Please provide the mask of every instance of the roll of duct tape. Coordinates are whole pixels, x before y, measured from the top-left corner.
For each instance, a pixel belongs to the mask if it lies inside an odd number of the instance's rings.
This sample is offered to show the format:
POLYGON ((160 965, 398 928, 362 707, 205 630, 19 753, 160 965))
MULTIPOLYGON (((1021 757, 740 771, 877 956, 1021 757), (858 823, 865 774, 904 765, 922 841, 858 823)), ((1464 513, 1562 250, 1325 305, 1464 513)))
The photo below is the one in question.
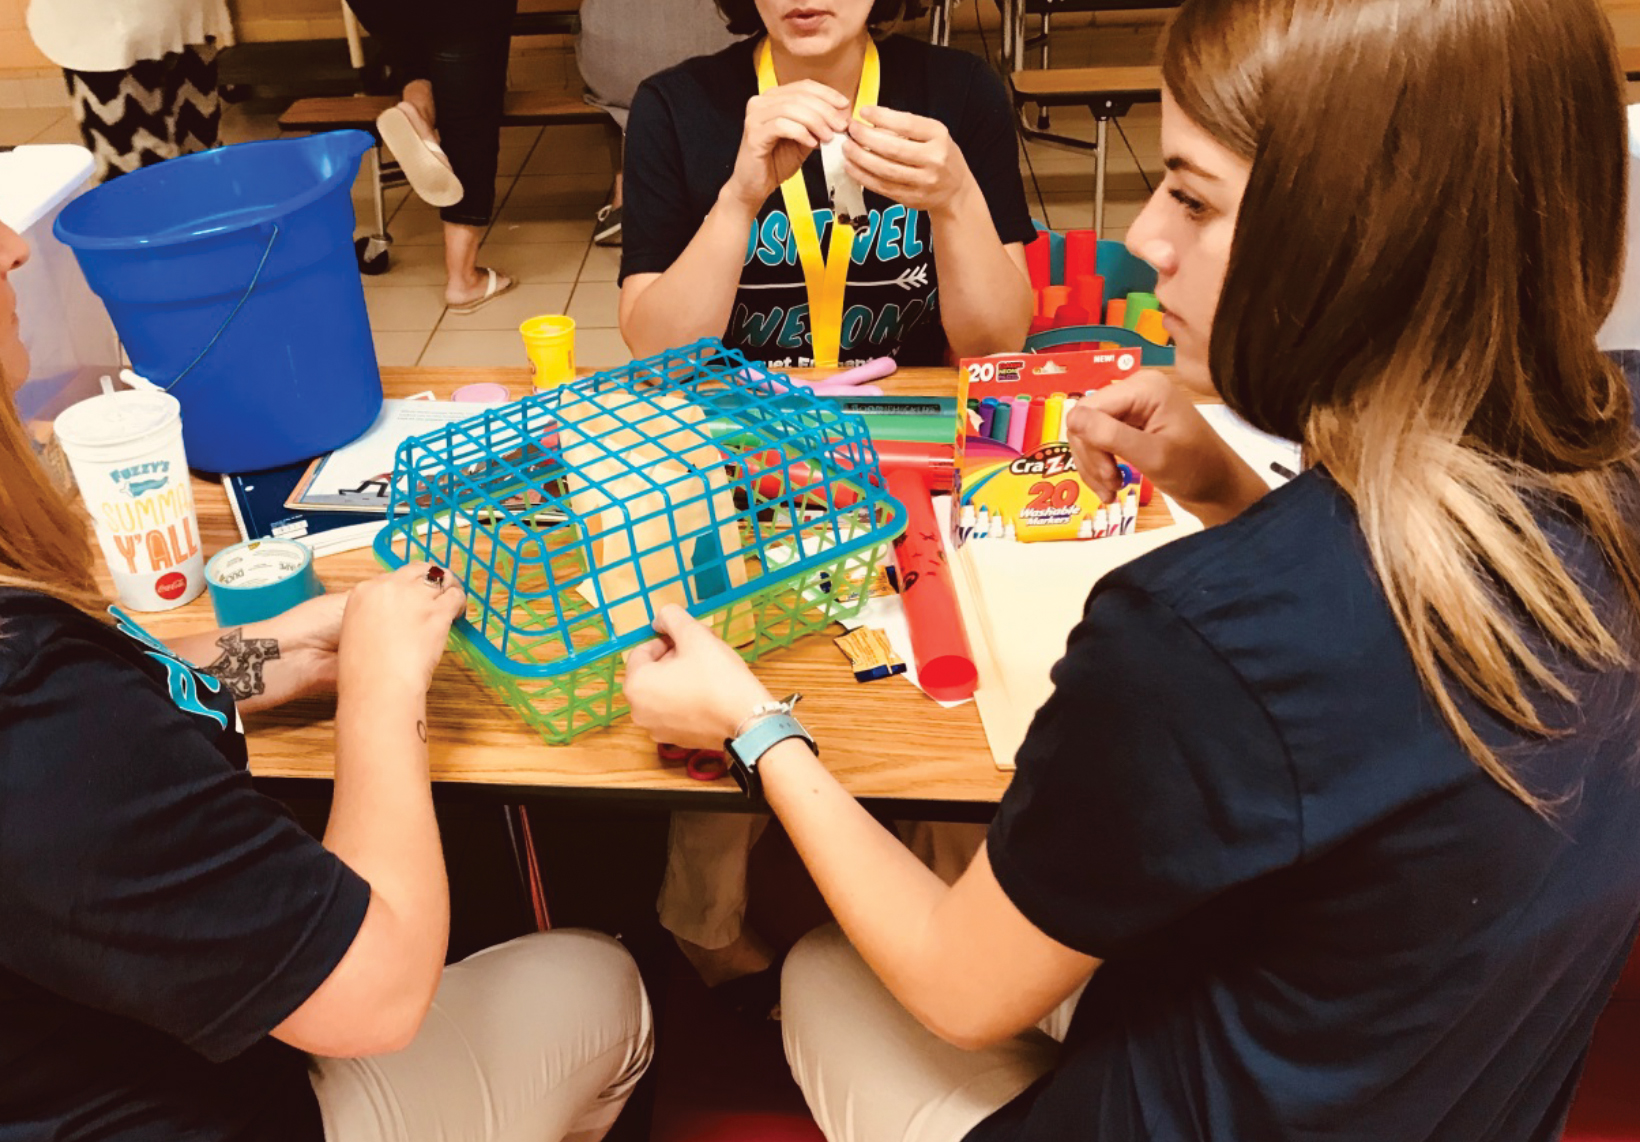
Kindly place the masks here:
POLYGON ((303 544, 290 540, 264 539, 234 544, 217 553, 205 566, 206 585, 221 627, 236 627, 274 617, 325 591, 315 572, 311 551, 303 544))

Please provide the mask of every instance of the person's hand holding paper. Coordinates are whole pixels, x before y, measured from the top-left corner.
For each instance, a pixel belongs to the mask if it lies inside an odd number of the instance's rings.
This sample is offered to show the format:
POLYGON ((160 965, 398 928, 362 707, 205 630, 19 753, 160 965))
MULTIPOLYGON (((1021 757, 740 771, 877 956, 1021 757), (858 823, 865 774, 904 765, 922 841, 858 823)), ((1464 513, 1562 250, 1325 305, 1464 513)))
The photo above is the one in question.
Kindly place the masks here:
POLYGON ((1194 405, 1190 397, 1162 373, 1148 369, 1079 399, 1067 422, 1068 439, 1081 478, 1105 501, 1113 501, 1120 483, 1115 464, 1118 456, 1140 470, 1158 487, 1209 526, 1234 517, 1269 490, 1264 480, 1230 448, 1194 405))

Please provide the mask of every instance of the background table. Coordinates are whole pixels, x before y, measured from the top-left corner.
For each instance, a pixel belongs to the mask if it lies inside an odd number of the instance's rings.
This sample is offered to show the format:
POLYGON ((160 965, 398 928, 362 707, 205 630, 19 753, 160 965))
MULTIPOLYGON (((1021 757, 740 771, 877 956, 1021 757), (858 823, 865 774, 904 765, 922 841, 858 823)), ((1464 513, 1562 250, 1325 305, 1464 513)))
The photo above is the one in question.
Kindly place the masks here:
MULTIPOLYGON (((993 761, 974 705, 943 709, 901 677, 859 684, 829 636, 814 636, 761 660, 754 669, 774 693, 803 692, 802 717, 821 745, 823 761, 851 793, 869 802, 893 802, 892 811, 901 816, 984 818, 1009 782, 993 761)), ((747 804, 728 778, 708 784, 690 779, 680 767, 661 763, 648 736, 625 721, 564 746, 549 747, 487 687, 448 656, 439 669, 428 698, 431 773, 443 794, 478 791, 506 797, 534 794, 617 796, 637 801, 732 809, 747 804)), ((303 700, 247 718, 252 772, 271 785, 328 780, 332 774, 334 701, 327 698, 303 700)), ((529 392, 528 369, 384 368, 385 393, 396 398, 430 390, 443 399, 463 385, 484 381, 503 383, 515 397, 529 392)), ((206 557, 239 539, 221 482, 196 475, 193 486, 206 557)), ((163 639, 216 626, 207 595, 178 610, 140 616, 147 629, 163 639)), ((344 590, 382 570, 368 549, 317 559, 319 575, 331 591, 344 590)), ((956 373, 953 369, 905 369, 883 385, 901 395, 955 395, 956 373)), ((1159 503, 1141 514, 1141 526, 1154 526, 1168 519, 1159 503)))

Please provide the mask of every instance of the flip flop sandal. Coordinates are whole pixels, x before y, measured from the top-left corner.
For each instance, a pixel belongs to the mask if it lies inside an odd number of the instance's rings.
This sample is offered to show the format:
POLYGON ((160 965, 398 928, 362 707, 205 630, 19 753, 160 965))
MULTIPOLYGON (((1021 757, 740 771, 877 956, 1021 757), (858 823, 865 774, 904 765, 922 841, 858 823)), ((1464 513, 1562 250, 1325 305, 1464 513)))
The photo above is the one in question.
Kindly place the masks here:
POLYGON ((380 113, 376 123, 381 138, 400 165, 408 182, 417 195, 430 205, 437 207, 453 206, 463 200, 464 190, 441 146, 421 130, 426 124, 410 104, 402 102, 380 113))
POLYGON ((519 283, 514 279, 506 279, 505 284, 500 284, 503 278, 496 270, 485 267, 479 267, 487 276, 486 286, 482 295, 473 301, 457 305, 451 305, 446 308, 449 313, 459 315, 466 315, 474 313, 490 302, 512 290, 519 283))

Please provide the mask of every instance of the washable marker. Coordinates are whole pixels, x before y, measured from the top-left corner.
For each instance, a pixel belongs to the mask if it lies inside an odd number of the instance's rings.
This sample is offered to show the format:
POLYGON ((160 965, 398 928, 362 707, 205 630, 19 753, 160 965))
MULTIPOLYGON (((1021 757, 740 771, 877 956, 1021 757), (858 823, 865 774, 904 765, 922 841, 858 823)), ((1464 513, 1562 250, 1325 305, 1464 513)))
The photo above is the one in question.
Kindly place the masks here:
POLYGON ((992 428, 998 403, 996 398, 987 398, 979 403, 979 430, 978 435, 985 438, 992 438, 992 428))
POLYGON ((1092 538, 1102 538, 1107 534, 1108 524, 1107 508, 1102 504, 1094 513, 1092 528, 1092 538))
POLYGON ((1094 538, 1094 526, 1092 518, 1084 517, 1079 527, 1077 537, 1080 541, 1094 538))
POLYGON ((959 537, 964 540, 968 539, 972 534, 976 520, 975 508, 971 502, 962 506, 959 525, 959 537))
POLYGON ((1004 522, 1000 515, 992 516, 990 523, 989 538, 994 539, 1000 539, 1004 538, 1005 531, 1004 522))
POLYGON ((994 409, 989 436, 992 441, 1000 443, 1008 443, 1014 402, 1004 399, 997 400, 994 409))
POLYGON ((1113 299, 1107 303, 1106 308, 1105 325, 1123 328, 1126 316, 1127 304, 1125 299, 1113 299))
POLYGON ((1017 541, 1017 532, 1015 523, 1011 520, 1006 523, 1004 529, 1003 538, 1008 541, 1017 541))
POLYGON ((1130 534, 1135 531, 1139 509, 1139 497, 1137 485, 1130 485, 1123 506, 1122 534, 1130 534))
POLYGON ((1007 443, 1014 451, 1023 453, 1029 413, 1030 398, 1021 394, 1012 401, 1012 410, 1008 426, 1007 443))
POLYGON ((1041 397, 1029 400, 1022 453, 1028 454, 1039 448, 1044 441, 1043 431, 1044 427, 1045 402, 1041 397))
POLYGON ((1079 401, 1081 394, 1070 394, 1065 397, 1061 420, 1061 438, 1068 443, 1070 427, 1069 429, 1071 415, 1079 401))
POLYGON ((1065 399, 1064 394, 1055 392, 1049 396, 1044 405, 1042 436, 1042 443, 1055 443, 1064 441, 1063 422, 1065 399))
POLYGON ((989 537, 991 517, 987 507, 982 506, 977 513, 972 538, 981 539, 989 537))

